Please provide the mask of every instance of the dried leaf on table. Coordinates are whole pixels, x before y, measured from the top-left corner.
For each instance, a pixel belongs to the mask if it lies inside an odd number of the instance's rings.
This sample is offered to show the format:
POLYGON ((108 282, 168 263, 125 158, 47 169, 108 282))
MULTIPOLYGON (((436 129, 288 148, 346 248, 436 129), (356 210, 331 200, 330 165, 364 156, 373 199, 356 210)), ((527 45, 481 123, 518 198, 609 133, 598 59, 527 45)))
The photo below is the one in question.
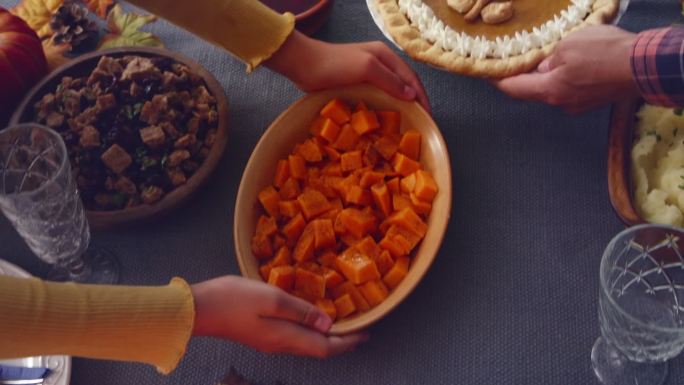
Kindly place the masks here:
POLYGON ((46 57, 48 65, 48 68, 50 72, 70 60, 70 58, 64 55, 69 52, 71 48, 70 44, 55 44, 54 39, 50 37, 50 39, 43 40, 42 44, 44 53, 46 57))
POLYGON ((110 32, 103 37, 98 48, 103 49, 126 46, 143 46, 162 47, 163 44, 159 38, 151 33, 138 30, 145 25, 150 23, 156 21, 156 17, 152 15, 142 15, 131 13, 124 13, 120 5, 116 4, 109 13, 107 19, 107 25, 110 32))
POLYGON ((22 0, 11 12, 24 20, 37 33, 40 38, 46 38, 51 36, 54 33, 49 24, 53 14, 63 3, 63 0, 22 0))
POLYGON ((82 0, 89 10, 94 13, 99 17, 103 19, 107 19, 107 13, 110 7, 114 4, 115 0, 82 0))

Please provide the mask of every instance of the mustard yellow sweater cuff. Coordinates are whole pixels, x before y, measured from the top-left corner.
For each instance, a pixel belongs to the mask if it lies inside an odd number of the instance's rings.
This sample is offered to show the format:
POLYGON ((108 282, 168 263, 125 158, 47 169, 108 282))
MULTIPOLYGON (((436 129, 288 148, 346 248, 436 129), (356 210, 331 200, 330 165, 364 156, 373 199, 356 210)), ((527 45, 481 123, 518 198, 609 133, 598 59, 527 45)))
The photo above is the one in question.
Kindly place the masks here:
POLYGON ((183 1, 161 0, 130 0, 130 2, 145 9, 150 12, 164 18, 198 36, 225 49, 246 63, 249 72, 277 51, 294 29, 295 19, 291 13, 279 14, 267 7, 257 0, 203 0, 183 1))
POLYGON ((71 355, 91 358, 141 362, 156 366, 161 373, 167 374, 176 367, 183 355, 192 332, 194 319, 194 303, 189 285, 181 278, 174 278, 169 285, 161 287, 138 287, 66 284, 45 282, 37 279, 0 277, 0 358, 10 358, 39 355, 71 355))

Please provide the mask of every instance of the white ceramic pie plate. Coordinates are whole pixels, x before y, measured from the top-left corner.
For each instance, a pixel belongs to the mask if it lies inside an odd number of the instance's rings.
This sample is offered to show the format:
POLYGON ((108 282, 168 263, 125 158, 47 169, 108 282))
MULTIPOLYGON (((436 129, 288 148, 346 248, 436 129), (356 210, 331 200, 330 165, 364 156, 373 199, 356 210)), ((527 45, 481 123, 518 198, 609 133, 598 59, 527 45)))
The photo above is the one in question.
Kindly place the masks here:
MULTIPOLYGON (((71 370, 71 358, 67 356, 37 356, 33 357, 5 360, 0 360, 2 364, 26 367, 45 367, 51 369, 51 374, 45 380, 44 385, 69 385, 71 370)), ((4 260, 0 259, 0 275, 6 275, 18 277, 30 277, 30 274, 18 267, 4 260)))
MULTIPOLYGON (((383 21, 375 4, 375 0, 366 0, 367 6, 373 20, 377 26, 386 38, 396 46, 399 50, 403 50, 393 39, 386 29, 383 21)), ((620 7, 618 15, 613 23, 613 24, 617 25, 620 20, 626 11, 630 0, 620 0, 620 7)))

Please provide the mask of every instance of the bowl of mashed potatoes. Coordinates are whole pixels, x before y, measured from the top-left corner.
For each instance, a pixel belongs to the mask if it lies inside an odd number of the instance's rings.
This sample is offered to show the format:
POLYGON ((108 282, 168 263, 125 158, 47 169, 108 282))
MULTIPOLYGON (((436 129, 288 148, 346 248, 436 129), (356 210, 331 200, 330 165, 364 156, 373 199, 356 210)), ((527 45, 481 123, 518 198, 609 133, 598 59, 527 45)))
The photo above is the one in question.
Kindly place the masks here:
POLYGON ((626 224, 631 225, 645 222, 667 224, 684 228, 684 109, 674 109, 649 105, 639 101, 631 101, 614 106, 611 124, 608 170, 610 199, 618 215, 626 224))

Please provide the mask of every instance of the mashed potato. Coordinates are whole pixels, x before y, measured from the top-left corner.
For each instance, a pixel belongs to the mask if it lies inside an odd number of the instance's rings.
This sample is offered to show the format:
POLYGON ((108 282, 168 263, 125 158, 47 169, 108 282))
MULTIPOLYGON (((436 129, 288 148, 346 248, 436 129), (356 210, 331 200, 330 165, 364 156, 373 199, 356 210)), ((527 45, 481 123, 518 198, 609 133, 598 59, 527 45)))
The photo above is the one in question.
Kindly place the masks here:
POLYGON ((638 121, 636 129, 636 141, 632 151, 632 177, 634 185, 634 196, 638 212, 648 222, 667 224, 684 227, 684 115, 681 110, 676 110, 646 105, 637 113, 638 121))

